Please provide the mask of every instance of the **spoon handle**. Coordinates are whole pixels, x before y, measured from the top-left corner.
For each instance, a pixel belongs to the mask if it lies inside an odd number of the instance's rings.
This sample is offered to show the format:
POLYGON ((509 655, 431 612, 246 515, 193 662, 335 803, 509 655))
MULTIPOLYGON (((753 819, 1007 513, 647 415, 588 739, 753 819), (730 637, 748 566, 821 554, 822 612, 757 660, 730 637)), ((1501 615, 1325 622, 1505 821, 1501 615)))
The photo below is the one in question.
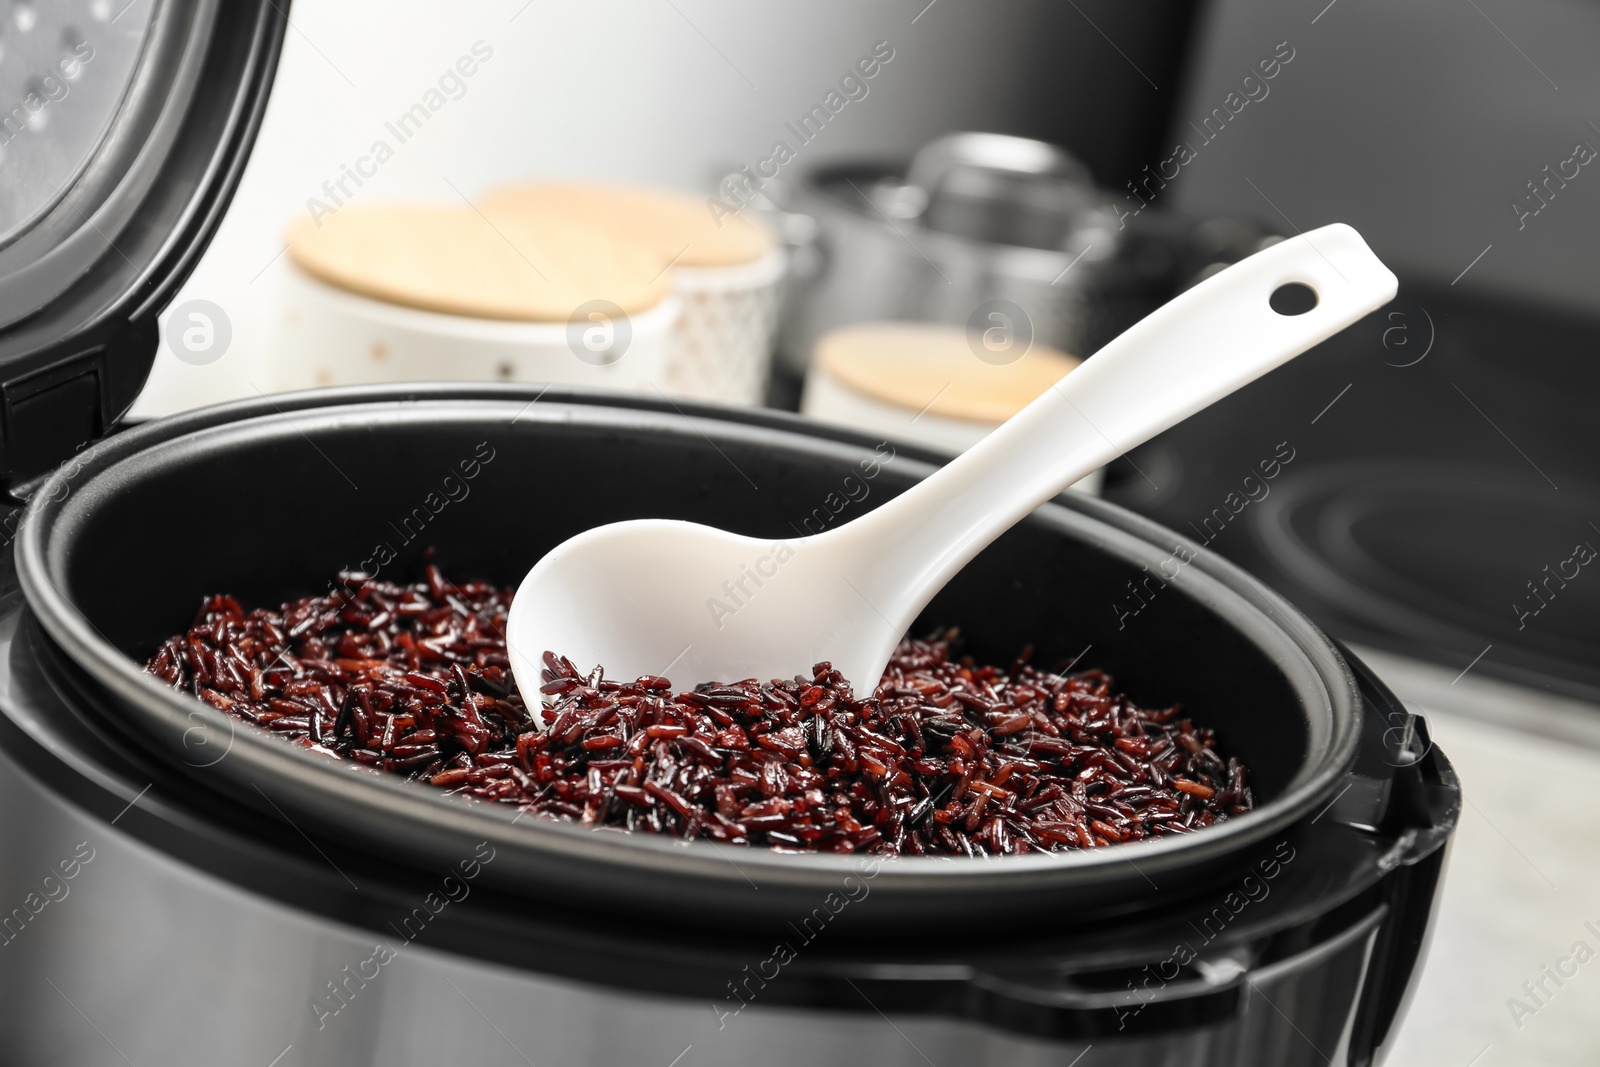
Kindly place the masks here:
POLYGON ((918 485, 831 535, 842 540, 855 536, 856 586, 871 602, 897 608, 903 616, 889 621, 906 627, 947 580, 1001 533, 1083 476, 1335 334, 1394 298, 1398 282, 1352 227, 1334 224, 1285 240, 1231 266, 1186 291, 1124 332, 991 434, 918 485), (1316 293, 1317 305, 1301 314, 1280 314, 1269 305, 1275 290, 1296 282, 1316 293))

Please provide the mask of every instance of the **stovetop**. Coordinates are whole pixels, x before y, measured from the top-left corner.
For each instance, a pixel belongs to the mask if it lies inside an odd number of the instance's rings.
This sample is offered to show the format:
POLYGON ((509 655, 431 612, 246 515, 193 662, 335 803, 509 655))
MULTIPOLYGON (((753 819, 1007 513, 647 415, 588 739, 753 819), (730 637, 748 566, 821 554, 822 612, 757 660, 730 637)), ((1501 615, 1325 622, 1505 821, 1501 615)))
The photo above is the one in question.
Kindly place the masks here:
POLYGON ((1533 306, 1492 302, 1449 289, 1403 283, 1401 298, 1382 311, 1120 459, 1108 472, 1106 495, 1237 561, 1338 636, 1475 675, 1494 677, 1600 704, 1600 420, 1594 414, 1600 403, 1600 323, 1533 306))

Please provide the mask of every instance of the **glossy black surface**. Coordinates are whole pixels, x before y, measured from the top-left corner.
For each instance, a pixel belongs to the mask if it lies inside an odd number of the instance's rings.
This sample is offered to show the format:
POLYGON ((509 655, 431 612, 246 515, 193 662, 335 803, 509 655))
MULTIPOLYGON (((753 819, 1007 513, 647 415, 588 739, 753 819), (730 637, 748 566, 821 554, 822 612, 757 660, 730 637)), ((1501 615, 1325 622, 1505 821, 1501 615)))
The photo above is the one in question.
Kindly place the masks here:
POLYGON ((1541 688, 1600 703, 1600 576, 1593 565, 1572 562, 1577 545, 1600 550, 1600 421, 1594 417, 1593 397, 1600 394, 1600 322, 1552 309, 1402 283, 1401 298, 1389 307, 1141 447, 1113 467, 1106 496, 1197 539, 1277 589, 1336 636, 1541 688), (1286 440, 1297 455, 1257 502, 1244 504, 1247 477, 1286 440), (1219 507, 1237 517, 1204 525, 1219 507))

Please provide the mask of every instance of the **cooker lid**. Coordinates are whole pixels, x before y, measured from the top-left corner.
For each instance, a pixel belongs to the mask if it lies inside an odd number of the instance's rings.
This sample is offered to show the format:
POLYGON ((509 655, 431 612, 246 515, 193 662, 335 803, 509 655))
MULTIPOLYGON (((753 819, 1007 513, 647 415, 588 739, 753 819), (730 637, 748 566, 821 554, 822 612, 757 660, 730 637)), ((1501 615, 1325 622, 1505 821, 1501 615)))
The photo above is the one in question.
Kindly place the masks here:
POLYGON ((192 269, 221 219, 255 137, 279 53, 289 0, 17 0, 0 18, 0 479, 8 490, 53 468, 106 430, 130 405, 145 382, 159 343, 157 316, 192 269))

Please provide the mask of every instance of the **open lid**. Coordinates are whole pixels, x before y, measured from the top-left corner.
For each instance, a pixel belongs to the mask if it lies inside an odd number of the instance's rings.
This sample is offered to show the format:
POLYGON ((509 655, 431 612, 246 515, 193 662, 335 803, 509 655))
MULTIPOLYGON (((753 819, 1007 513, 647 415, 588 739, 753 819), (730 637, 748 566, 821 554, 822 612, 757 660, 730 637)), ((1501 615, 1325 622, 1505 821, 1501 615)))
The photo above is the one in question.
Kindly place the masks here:
POLYGON ((0 15, 0 486, 7 490, 53 468, 103 432, 127 410, 144 384, 159 346, 158 316, 193 268, 222 218, 254 141, 277 62, 290 0, 14 0, 0 15))

